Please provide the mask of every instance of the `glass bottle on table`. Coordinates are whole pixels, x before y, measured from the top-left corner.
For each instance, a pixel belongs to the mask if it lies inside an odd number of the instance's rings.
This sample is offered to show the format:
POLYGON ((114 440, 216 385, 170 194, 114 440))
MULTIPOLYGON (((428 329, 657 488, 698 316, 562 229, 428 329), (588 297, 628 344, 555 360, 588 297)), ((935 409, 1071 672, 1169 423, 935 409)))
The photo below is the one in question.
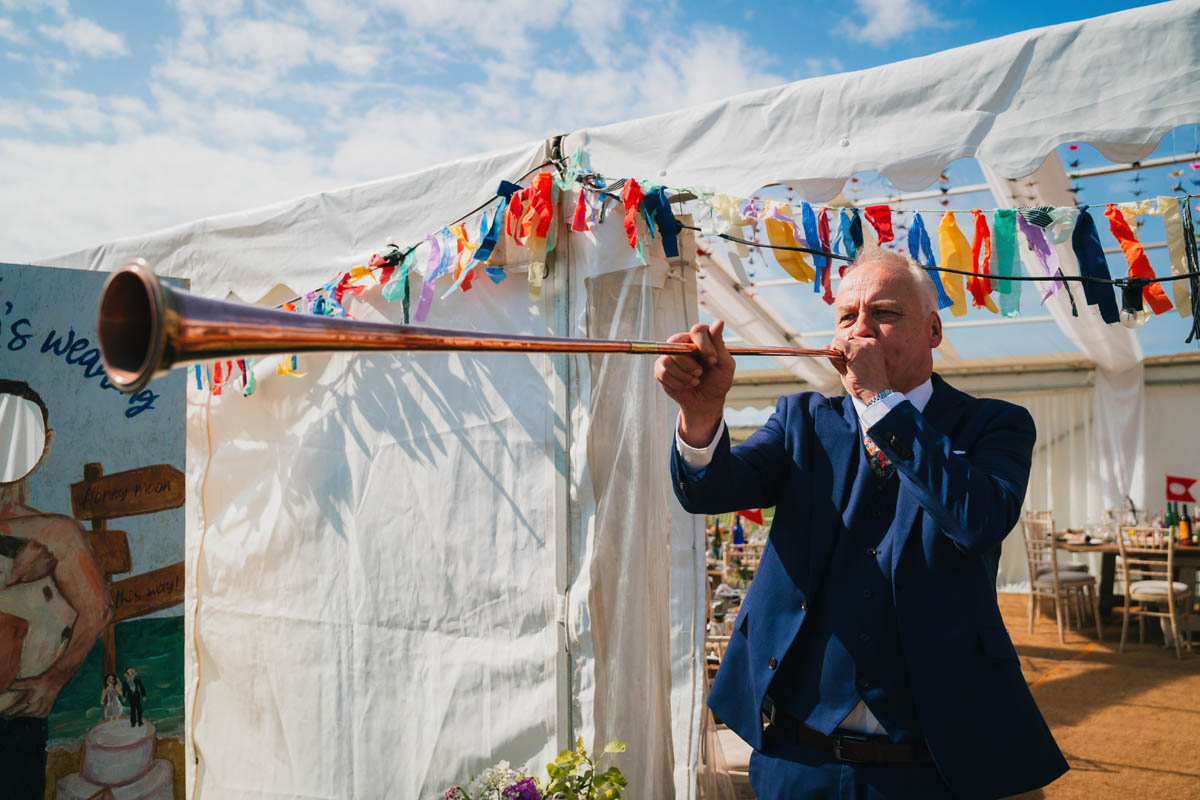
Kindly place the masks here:
POLYGON ((1170 528, 1174 527, 1177 523, 1177 518, 1174 512, 1173 502, 1168 502, 1167 509, 1163 524, 1161 527, 1170 528))
POLYGON ((1184 544, 1192 544, 1194 535, 1187 505, 1183 503, 1181 515, 1179 521, 1179 541, 1184 544))

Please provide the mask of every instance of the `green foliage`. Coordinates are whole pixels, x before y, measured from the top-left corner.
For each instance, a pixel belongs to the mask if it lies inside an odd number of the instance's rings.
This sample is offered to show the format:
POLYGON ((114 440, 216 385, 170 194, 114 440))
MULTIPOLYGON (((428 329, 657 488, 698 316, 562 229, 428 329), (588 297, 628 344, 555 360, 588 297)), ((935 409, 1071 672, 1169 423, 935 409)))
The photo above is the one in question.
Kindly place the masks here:
POLYGON ((735 578, 744 586, 749 586, 754 574, 752 569, 747 565, 742 562, 741 558, 735 556, 729 560, 729 570, 730 576, 735 578))
MULTIPOLYGON (((582 738, 578 738, 575 750, 563 750, 555 760, 547 765, 549 781, 544 791, 545 800, 619 800, 622 788, 627 787, 627 780, 615 765, 597 773, 596 766, 585 749, 582 738)), ((609 754, 625 752, 625 744, 614 739, 605 746, 599 758, 609 754)))

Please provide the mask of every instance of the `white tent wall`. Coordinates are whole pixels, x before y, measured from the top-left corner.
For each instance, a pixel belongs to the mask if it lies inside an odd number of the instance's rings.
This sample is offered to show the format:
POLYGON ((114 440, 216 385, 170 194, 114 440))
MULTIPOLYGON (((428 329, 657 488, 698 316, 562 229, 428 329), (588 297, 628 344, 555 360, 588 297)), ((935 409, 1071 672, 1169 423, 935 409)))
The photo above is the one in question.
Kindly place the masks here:
MULTIPOLYGON (((651 358, 487 354, 301 355, 301 378, 274 376, 275 357, 256 364, 259 387, 253 398, 189 391, 187 644, 189 797, 429 797, 504 757, 536 773, 578 734, 594 753, 611 737, 630 743, 620 761, 634 795, 694 798, 703 674, 703 550, 701 526, 671 499, 665 460, 675 413, 654 383, 651 358)), ((415 197, 442 181, 466 198, 542 164, 541 147, 468 161, 461 174, 448 167, 186 226, 42 262, 109 271, 140 255, 162 274, 190 278, 197 294, 252 296, 317 286, 381 248, 384 231, 405 242, 429 232, 401 222, 415 197), (380 235, 365 250, 359 225, 380 235)), ((651 264, 643 268, 627 245, 619 213, 589 234, 561 234, 554 270, 539 302, 530 302, 523 274, 433 303, 429 326, 540 334, 663 337, 696 321, 695 243, 683 236, 684 260, 669 267, 657 243, 645 247, 651 264)), ((384 302, 377 290, 343 300, 355 319, 399 322, 401 304, 384 302)), ((447 222, 463 212, 439 191, 426 195, 447 222)), ((410 277, 414 306, 420 278, 410 277)))
MULTIPOLYGON (((990 390, 977 391, 979 395, 998 398, 1024 406, 1033 416, 1038 434, 1024 510, 1054 510, 1056 526, 1080 528, 1100 521, 1102 509, 1126 505, 1105 506, 1102 484, 1094 479, 1098 468, 1095 395, 1106 390, 1099 382, 1104 381, 1104 371, 1079 369, 1093 386, 1065 388, 1049 380, 1043 390, 1010 392, 990 390)), ((1188 422, 1195 414, 1197 396, 1200 392, 1200 365, 1193 364, 1171 377, 1144 380, 1144 426, 1138 429, 1145 461, 1137 485, 1138 507, 1156 512, 1165 508, 1165 475, 1200 478, 1196 471, 1195 453, 1200 452, 1200 429, 1188 422)), ((1025 591, 1028 586, 1028 573, 1021 530, 1018 526, 1004 542, 997 584, 1002 590, 1025 591)), ((1100 557, 1064 553, 1059 556, 1065 561, 1089 562, 1094 574, 1098 574, 1100 557)), ((1003 374, 989 376, 992 384, 1004 381, 1003 374)), ((1014 383, 1021 383, 1014 373, 1014 383)))

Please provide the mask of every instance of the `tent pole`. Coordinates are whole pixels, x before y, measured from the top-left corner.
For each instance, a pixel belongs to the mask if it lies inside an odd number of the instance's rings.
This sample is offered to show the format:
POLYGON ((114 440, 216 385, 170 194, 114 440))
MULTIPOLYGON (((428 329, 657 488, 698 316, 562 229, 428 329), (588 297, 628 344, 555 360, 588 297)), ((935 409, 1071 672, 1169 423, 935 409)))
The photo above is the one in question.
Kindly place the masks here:
MULTIPOLYGON (((574 726, 571 718, 572 698, 570 642, 567 621, 571 575, 571 473, 570 466, 571 372, 572 358, 570 353, 558 353, 551 356, 553 367, 552 387, 555 475, 553 527, 555 570, 556 628, 555 674, 556 684, 556 732, 557 751, 573 748, 574 726)), ((568 245, 568 231, 562 220, 562 197, 555 217, 557 247, 546 255, 553 306, 554 335, 567 336, 571 330, 569 256, 559 257, 568 245)))

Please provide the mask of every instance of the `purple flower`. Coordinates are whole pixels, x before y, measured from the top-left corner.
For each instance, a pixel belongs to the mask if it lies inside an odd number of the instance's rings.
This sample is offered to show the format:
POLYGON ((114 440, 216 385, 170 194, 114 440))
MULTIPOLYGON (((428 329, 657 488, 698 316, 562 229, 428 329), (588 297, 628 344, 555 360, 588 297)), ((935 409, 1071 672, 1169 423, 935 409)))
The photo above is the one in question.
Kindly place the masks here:
POLYGON ((503 796, 504 800, 543 800, 542 795, 533 777, 525 777, 503 790, 503 796))
POLYGON ((455 800, 461 797, 461 789, 457 784, 449 788, 445 791, 443 796, 445 800, 455 800))

